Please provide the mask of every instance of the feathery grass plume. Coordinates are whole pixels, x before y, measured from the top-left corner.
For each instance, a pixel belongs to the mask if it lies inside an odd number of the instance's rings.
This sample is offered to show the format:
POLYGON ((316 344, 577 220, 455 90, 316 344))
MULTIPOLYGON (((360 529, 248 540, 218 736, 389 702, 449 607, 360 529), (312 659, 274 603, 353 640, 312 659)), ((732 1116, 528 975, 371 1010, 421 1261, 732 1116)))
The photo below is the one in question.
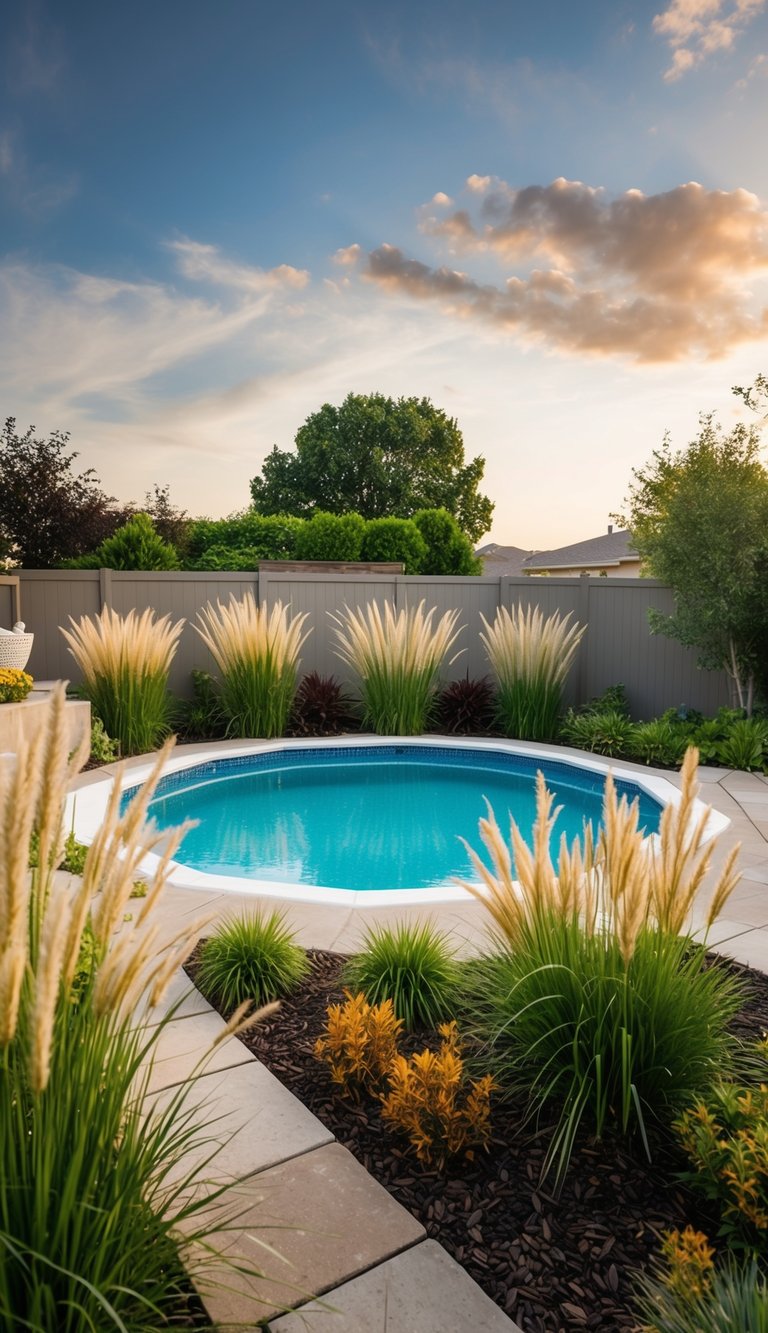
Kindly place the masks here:
POLYGON ((563 685, 586 627, 571 623, 571 613, 562 618, 558 612, 545 619, 539 608, 529 606, 526 610, 520 604, 510 612, 500 607, 492 625, 480 614, 485 630, 480 636, 498 683, 496 708, 498 722, 506 735, 525 740, 546 740, 555 735, 563 685))
MULTIPOLYGON (((537 781, 537 817, 531 850, 513 819, 508 845, 490 808, 479 829, 491 864, 467 847, 480 883, 462 883, 487 908, 495 931, 495 952, 468 972, 469 1003, 476 1036, 485 1043, 497 1078, 507 1090, 528 1097, 533 1112, 552 1102, 563 1109, 545 1164, 545 1172, 557 1163, 558 1184, 568 1162, 578 1128, 585 1116, 599 1137, 612 1122, 623 1132, 638 1130, 649 1153, 646 1123, 650 1116, 668 1118, 732 1064, 736 1046, 727 1024, 744 999, 739 983, 720 968, 705 966, 705 943, 679 933, 687 922, 711 860, 712 846, 699 847, 708 813, 696 817, 696 753, 683 765, 681 802, 664 813, 658 838, 644 839, 638 827, 638 804, 619 796, 610 774, 606 782, 602 826, 594 845, 589 831, 569 847, 563 837, 556 868, 549 849, 556 814, 541 773, 537 781)), ((735 855, 730 856, 715 886, 707 919, 713 921, 736 884, 735 855)))
MULTIPOLYGON (((167 1019, 145 1028, 134 1018, 138 999, 159 1000, 179 961, 189 953, 205 920, 185 923, 172 940, 162 939, 153 912, 160 892, 155 881, 134 920, 125 918, 135 867, 148 851, 160 848, 160 834, 145 825, 146 808, 160 775, 162 755, 146 788, 121 815, 117 782, 104 825, 88 851, 80 884, 54 878, 67 792, 75 763, 67 755, 62 687, 48 705, 48 724, 32 743, 20 741, 17 755, 0 759, 0 1289, 0 1326, 9 1331, 80 1333, 81 1328, 128 1328, 143 1333, 174 1323, 188 1286, 174 1238, 180 1231, 196 1254, 218 1222, 206 1221, 206 1210, 224 1191, 202 1180, 183 1160, 208 1140, 182 1087, 163 1110, 148 1101, 151 1060, 167 1019), (34 825, 41 848, 51 848, 30 873, 26 866, 34 825), (71 987, 79 959, 94 959, 74 1004, 71 987)), ((158 876, 162 888, 180 833, 164 845, 158 876)), ((240 1014, 239 1026, 256 1020, 255 1014, 240 1014)), ((205 1150, 208 1171, 213 1153, 205 1150)))
POLYGON ((249 591, 241 601, 233 598, 226 605, 218 601, 215 609, 209 602, 199 614, 202 625, 194 627, 212 654, 221 674, 221 706, 228 721, 227 734, 239 737, 275 737, 284 735, 295 692, 300 650, 311 631, 301 632, 308 617, 306 613, 290 617, 288 607, 278 600, 270 608, 257 606, 253 596, 249 591))
POLYGON ((370 602, 366 608, 345 608, 342 616, 330 615, 336 624, 337 655, 360 675, 365 724, 381 735, 417 735, 424 731, 441 664, 463 627, 457 627, 458 611, 448 611, 433 625, 436 607, 426 611, 422 600, 417 607, 408 607, 396 614, 389 602, 384 602, 383 615, 377 602, 370 602))
POLYGON ((150 607, 140 615, 133 609, 124 618, 107 606, 97 617, 82 617, 78 623, 70 617, 71 630, 61 629, 71 653, 83 673, 85 692, 109 736, 118 741, 123 756, 150 752, 168 732, 171 703, 168 691, 168 676, 184 621, 172 623, 168 614, 157 621, 150 607))

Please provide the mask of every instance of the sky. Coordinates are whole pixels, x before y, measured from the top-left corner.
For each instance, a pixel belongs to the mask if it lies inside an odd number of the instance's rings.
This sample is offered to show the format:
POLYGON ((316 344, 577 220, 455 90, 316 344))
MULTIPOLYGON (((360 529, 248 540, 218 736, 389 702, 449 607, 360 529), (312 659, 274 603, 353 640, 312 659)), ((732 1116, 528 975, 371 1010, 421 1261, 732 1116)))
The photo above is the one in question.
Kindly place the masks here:
POLYGON ((86 0, 3 0, 0 16, 0 410, 24 429, 68 431, 79 458, 121 502, 140 502, 153 485, 169 485, 172 501, 196 515, 223 516, 249 504, 249 482, 274 444, 288 449, 309 413, 352 392, 427 397, 459 422, 468 458, 485 457, 483 489, 497 506, 486 541, 544 550, 598 535, 621 507, 632 477, 669 433, 681 449, 696 435, 700 412, 716 411, 726 430, 747 413, 730 391, 768 369, 768 0, 538 0, 429 0, 387 4, 243 0, 135 0, 130 7, 86 0))

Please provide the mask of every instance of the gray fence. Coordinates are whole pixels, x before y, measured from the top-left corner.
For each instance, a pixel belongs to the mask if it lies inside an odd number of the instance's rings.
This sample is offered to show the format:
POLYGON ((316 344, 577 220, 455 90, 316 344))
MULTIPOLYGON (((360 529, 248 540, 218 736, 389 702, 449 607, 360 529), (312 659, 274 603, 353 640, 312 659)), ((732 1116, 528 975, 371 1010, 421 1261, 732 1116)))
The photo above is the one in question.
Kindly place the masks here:
MULTIPOLYGON (((464 650, 445 672, 445 678, 487 675, 488 667, 480 639, 481 615, 491 622, 498 606, 538 604, 545 614, 571 612, 588 627, 567 685, 566 702, 582 703, 619 681, 625 685, 635 718, 651 718, 671 706, 684 704, 710 714, 730 699, 726 674, 698 670, 694 653, 668 638, 649 634, 648 608, 672 611, 673 597, 666 585, 644 579, 441 577, 292 572, 229 573, 19 570, 22 615, 36 637, 29 668, 36 679, 79 678, 59 627, 110 604, 119 613, 147 607, 186 621, 172 670, 171 687, 178 694, 189 694, 192 668, 213 669, 212 659, 193 627, 198 612, 207 602, 226 601, 250 589, 260 603, 289 602, 294 612, 308 612, 312 632, 302 652, 301 668, 348 679, 348 671, 334 653, 333 614, 370 603, 390 601, 398 608, 424 601, 428 607, 459 610, 462 630, 456 649, 464 650)), ((0 599, 7 592, 0 579, 0 599)))
POLYGON ((0 575, 0 628, 11 629, 14 623, 20 618, 19 581, 17 576, 0 575))

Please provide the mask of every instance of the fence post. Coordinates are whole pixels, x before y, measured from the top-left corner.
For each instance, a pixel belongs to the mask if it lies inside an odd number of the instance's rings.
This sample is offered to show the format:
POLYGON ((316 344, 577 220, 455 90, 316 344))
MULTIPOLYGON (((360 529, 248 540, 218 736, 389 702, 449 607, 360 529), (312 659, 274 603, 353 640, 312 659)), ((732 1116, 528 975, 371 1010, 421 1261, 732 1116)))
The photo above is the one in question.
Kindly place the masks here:
POLYGON ((580 705, 587 702, 588 688, 588 664, 587 641, 589 633, 591 575, 582 573, 579 577, 579 584, 577 610, 577 621, 586 627, 585 632, 578 649, 577 670, 576 681, 577 685, 578 701, 580 705))
POLYGON ((100 568, 99 575, 100 611, 112 606, 112 570, 107 568, 100 568))

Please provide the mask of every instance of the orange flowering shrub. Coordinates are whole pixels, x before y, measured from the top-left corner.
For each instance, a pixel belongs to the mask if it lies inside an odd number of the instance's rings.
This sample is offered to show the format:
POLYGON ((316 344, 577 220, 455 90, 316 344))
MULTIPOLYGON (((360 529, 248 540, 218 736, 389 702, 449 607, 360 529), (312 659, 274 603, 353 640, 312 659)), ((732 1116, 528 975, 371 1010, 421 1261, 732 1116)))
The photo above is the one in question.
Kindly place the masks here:
POLYGON ((676 1230, 665 1232, 662 1244, 662 1254, 666 1264, 663 1280, 669 1288, 685 1301, 700 1298, 708 1290, 714 1265, 714 1248, 709 1245, 707 1236, 688 1225, 683 1232, 676 1230))
POLYGON ((361 1089, 377 1091, 397 1054, 397 1041, 403 1022, 395 1016, 391 999, 386 999, 377 1005, 370 1005, 362 993, 353 996, 346 990, 346 1003, 329 1006, 325 1034, 316 1040, 314 1054, 328 1065, 333 1082, 338 1085, 349 1095, 358 1096, 361 1089))
MULTIPOLYGON (((690 1177, 690 1184, 722 1207, 722 1232, 731 1245, 756 1253, 764 1253, 768 1238, 768 1080, 752 1088, 729 1083, 720 1083, 706 1100, 699 1100, 674 1125, 695 1168, 690 1177)), ((768 1040, 764 1040, 759 1049, 768 1066, 768 1040)))
POLYGON ((475 1145, 486 1146, 490 1132, 490 1095, 496 1085, 490 1075, 468 1082, 465 1076, 456 1022, 449 1022, 438 1029, 443 1039, 437 1054, 427 1049, 409 1059, 397 1054, 387 1074, 388 1091, 382 1097, 382 1114, 385 1121, 406 1133, 420 1160, 442 1166, 446 1157, 462 1151, 471 1159, 475 1145))

